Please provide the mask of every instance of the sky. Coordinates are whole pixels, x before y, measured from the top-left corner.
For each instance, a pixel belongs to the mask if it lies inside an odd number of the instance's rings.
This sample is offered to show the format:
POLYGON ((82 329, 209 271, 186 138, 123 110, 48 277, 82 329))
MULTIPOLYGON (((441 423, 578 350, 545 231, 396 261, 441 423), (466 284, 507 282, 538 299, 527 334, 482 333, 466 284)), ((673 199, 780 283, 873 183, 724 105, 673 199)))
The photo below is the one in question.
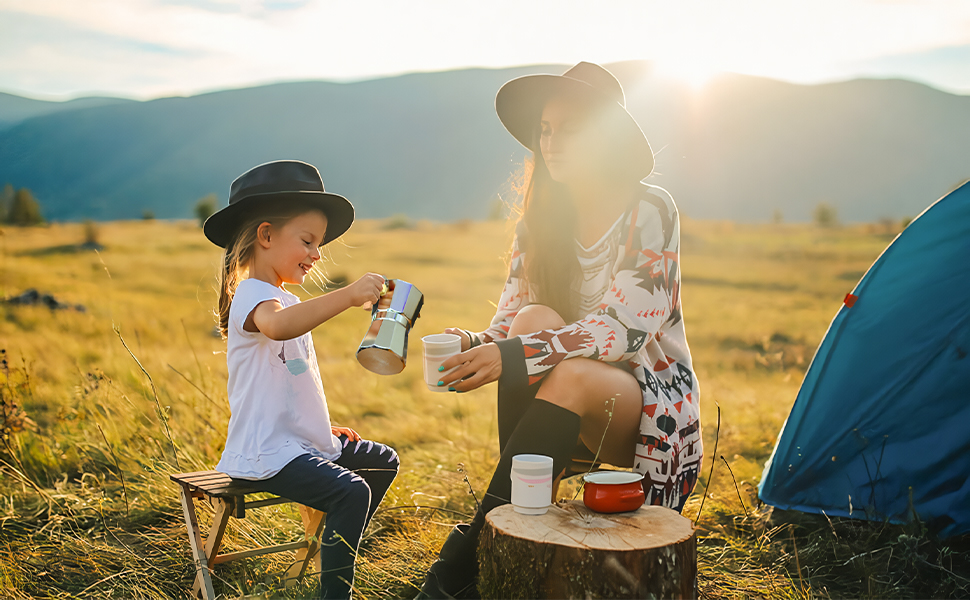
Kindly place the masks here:
POLYGON ((658 69, 701 87, 716 72, 729 71, 810 84, 861 77, 899 77, 916 80, 953 93, 970 94, 970 0, 551 0, 0 0, 0 91, 53 101, 97 94, 146 99, 285 81, 319 79, 350 81, 410 72, 552 63, 568 65, 583 60, 603 63, 634 59, 652 60, 658 69))

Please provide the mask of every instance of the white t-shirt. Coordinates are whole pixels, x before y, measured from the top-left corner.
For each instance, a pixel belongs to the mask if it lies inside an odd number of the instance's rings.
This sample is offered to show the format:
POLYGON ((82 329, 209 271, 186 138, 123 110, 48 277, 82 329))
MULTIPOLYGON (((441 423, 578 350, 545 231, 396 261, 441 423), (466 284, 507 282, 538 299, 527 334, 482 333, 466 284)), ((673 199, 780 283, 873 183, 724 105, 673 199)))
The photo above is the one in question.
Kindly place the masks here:
POLYGON ((227 355, 228 367, 228 395, 231 412, 225 448, 216 469, 235 478, 258 480, 272 477, 296 457, 308 453, 332 460, 338 458, 341 452, 338 438, 332 434, 328 409, 310 332, 296 338, 283 341, 272 340, 260 332, 250 332, 243 329, 244 322, 255 307, 263 301, 277 299, 285 308, 301 302, 297 296, 258 279, 248 278, 239 283, 230 307, 228 327, 227 355))

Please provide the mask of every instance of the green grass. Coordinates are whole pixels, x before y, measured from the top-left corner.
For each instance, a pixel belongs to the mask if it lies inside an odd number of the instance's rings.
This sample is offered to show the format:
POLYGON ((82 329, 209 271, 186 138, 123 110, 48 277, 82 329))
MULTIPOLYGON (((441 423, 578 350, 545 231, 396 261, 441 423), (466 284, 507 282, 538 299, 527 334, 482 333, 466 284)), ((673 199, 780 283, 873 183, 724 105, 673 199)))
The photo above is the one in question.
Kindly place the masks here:
MULTIPOLYGON (((134 221, 101 224, 99 253, 78 248, 84 237, 82 224, 4 230, 0 240, 0 291, 6 297, 34 287, 70 304, 84 304, 84 312, 0 304, 0 340, 7 362, 2 374, 4 443, 0 450, 0 587, 11 597, 174 597, 190 588, 193 571, 175 486, 168 479, 169 472, 212 468, 221 453, 227 421, 225 343, 212 335, 219 254, 193 222, 134 221)), ((686 220, 683 224, 683 304, 689 339, 701 388, 705 459, 702 478, 684 513, 693 520, 707 494, 698 525, 700 590, 703 597, 944 597, 970 594, 970 551, 966 539, 939 543, 917 524, 898 526, 773 513, 757 503, 755 487, 812 355, 842 300, 891 239, 880 227, 857 226, 825 230, 806 225, 752 225, 686 220)), ((403 470, 365 536, 358 565, 359 598, 411 597, 450 527, 474 508, 459 463, 476 491, 483 489, 497 458, 494 386, 463 395, 431 393, 424 386, 418 361, 396 377, 380 377, 360 368, 353 356, 369 322, 369 312, 351 309, 313 332, 333 420, 397 448, 403 470)), ((411 352, 418 355, 418 337, 455 325, 479 330, 487 324, 505 276, 511 229, 506 223, 408 223, 407 228, 363 221, 332 251, 324 271, 333 280, 353 280, 369 270, 411 281, 426 294, 426 306, 413 331, 411 352)), ((283 591, 277 576, 285 567, 285 554, 218 567, 215 589, 225 594, 310 595, 313 584, 283 591)), ((299 536, 299 516, 288 507, 257 510, 242 523, 232 519, 225 543, 229 551, 259 542, 288 541, 299 536)), ((305 298, 322 290, 310 283, 293 291, 305 298)), ((563 485, 559 495, 573 495, 575 479, 563 485)))

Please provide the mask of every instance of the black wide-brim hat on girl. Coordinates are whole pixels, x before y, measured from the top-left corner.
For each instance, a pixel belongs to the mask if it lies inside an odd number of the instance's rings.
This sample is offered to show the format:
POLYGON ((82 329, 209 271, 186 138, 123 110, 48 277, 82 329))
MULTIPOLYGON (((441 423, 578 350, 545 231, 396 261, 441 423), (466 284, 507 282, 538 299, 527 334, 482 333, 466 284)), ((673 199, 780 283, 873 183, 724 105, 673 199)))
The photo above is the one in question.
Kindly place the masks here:
POLYGON ((586 99, 620 123, 620 137, 617 149, 636 175, 641 179, 647 177, 654 169, 654 156, 648 140, 631 114, 627 111, 624 91, 615 76, 602 66, 587 62, 580 62, 561 75, 545 74, 529 75, 510 80, 501 87, 496 96, 495 103, 496 111, 505 128, 525 147, 534 153, 539 154, 539 126, 543 108, 551 97, 564 96, 586 99))
POLYGON ((321 246, 333 241, 348 230, 354 219, 354 207, 348 199, 340 195, 326 192, 322 178, 316 167, 305 162, 292 160, 278 160, 258 165, 235 179, 231 184, 228 205, 207 218, 203 226, 204 235, 216 245, 224 248, 230 245, 243 221, 257 210, 263 210, 274 205, 296 202, 306 205, 308 209, 318 209, 327 216, 327 228, 321 246))

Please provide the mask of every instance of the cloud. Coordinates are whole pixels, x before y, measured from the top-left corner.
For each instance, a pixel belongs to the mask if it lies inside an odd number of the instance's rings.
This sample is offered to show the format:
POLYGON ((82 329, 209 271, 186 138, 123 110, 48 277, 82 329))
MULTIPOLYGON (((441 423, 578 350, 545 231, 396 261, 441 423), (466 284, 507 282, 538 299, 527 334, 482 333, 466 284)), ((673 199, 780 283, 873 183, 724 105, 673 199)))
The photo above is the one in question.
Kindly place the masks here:
POLYGON ((819 0, 809 3, 768 0, 684 0, 675 3, 656 0, 555 0, 464 2, 449 0, 364 0, 342 1, 286 0, 30 0, 0 0, 0 89, 38 94, 74 94, 95 91, 142 97, 188 93, 274 81, 300 79, 355 79, 411 71, 534 63, 572 63, 582 59, 603 62, 640 58, 709 69, 722 69, 805 82, 865 73, 866 67, 891 72, 892 57, 926 55, 926 60, 906 66, 906 73, 926 69, 939 86, 954 78, 953 67, 932 67, 938 49, 970 45, 970 3, 965 0, 819 0))

